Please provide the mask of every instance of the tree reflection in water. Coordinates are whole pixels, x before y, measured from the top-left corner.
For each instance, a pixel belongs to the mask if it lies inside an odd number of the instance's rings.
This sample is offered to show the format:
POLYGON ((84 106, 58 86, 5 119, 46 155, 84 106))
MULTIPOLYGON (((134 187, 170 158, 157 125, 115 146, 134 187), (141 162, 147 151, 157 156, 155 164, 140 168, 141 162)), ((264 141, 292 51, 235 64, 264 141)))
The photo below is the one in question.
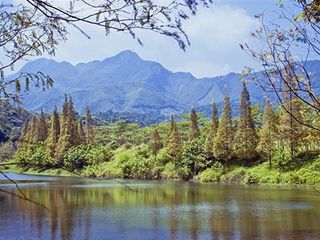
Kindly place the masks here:
MULTIPOLYGON (((80 180, 64 181, 49 181, 46 185, 34 183, 22 184, 23 190, 27 196, 50 208, 49 212, 31 203, 4 194, 0 194, 0 231, 5 239, 141 239, 250 239, 254 238, 265 239, 293 239, 320 238, 320 231, 318 223, 320 216, 320 197, 315 193, 302 190, 265 187, 252 187, 172 182, 156 182, 128 181, 127 183, 134 191, 112 181, 92 182, 84 182, 80 180)), ((14 188, 3 184, 4 188, 14 188)))

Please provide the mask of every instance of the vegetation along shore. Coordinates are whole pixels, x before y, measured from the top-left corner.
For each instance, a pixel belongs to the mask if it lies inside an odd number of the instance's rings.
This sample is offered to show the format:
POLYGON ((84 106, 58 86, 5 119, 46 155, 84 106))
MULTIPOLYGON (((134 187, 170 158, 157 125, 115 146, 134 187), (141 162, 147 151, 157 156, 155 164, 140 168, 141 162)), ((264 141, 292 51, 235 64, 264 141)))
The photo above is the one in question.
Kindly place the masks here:
POLYGON ((147 179, 175 179, 205 182, 215 182, 253 184, 297 184, 320 185, 319 133, 298 123, 293 117, 298 115, 301 119, 312 119, 306 105, 289 95, 285 98, 289 111, 273 107, 270 101, 266 100, 264 109, 251 105, 249 93, 244 82, 243 85, 238 117, 233 116, 229 97, 225 96, 224 105, 220 113, 215 104, 212 105, 211 120, 206 119, 193 109, 190 114, 178 116, 180 121, 176 121, 177 117, 172 115, 170 121, 146 127, 140 127, 136 124, 119 121, 114 124, 101 126, 94 126, 94 121, 88 108, 85 116, 80 116, 74 111, 72 98, 66 98, 60 114, 55 106, 51 116, 42 113, 33 116, 31 120, 25 123, 18 144, 18 149, 14 156, 8 161, 15 164, 7 166, 7 170, 18 172, 58 175, 75 175, 95 177, 147 179))

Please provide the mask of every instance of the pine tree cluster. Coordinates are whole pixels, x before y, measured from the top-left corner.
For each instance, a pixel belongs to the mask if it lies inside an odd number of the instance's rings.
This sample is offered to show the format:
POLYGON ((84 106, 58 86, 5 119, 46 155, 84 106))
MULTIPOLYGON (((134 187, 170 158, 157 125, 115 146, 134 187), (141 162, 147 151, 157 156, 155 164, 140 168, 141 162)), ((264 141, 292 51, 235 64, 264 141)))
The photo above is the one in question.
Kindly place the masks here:
MULTIPOLYGON (((297 148, 302 146, 303 131, 307 131, 297 121, 294 116, 300 117, 299 112, 301 111, 299 102, 287 93, 288 97, 286 102, 287 108, 282 108, 278 114, 273 110, 270 100, 266 99, 265 108, 262 115, 263 122, 257 127, 254 119, 249 92, 244 82, 240 98, 239 115, 237 119, 233 118, 231 105, 229 96, 225 96, 224 103, 220 119, 218 115, 218 110, 214 102, 212 106, 210 125, 199 130, 198 117, 196 112, 193 108, 190 114, 190 118, 188 138, 188 142, 182 142, 177 125, 172 115, 171 118, 171 128, 166 147, 169 158, 177 165, 180 161, 184 161, 183 151, 192 151, 187 147, 193 145, 195 139, 205 139, 197 142, 203 145, 203 151, 205 158, 202 165, 211 165, 205 162, 223 161, 227 163, 234 160, 241 164, 246 165, 262 157, 269 159, 269 164, 271 169, 271 160, 276 151, 282 146, 282 152, 285 153, 284 148, 289 148, 291 158, 295 153, 297 148)), ((313 134, 309 129, 307 136, 314 142, 319 142, 320 138, 313 134)))
POLYGON ((49 120, 42 111, 38 116, 34 115, 30 122, 25 122, 19 141, 18 152, 21 151, 27 150, 34 145, 42 143, 47 145, 50 157, 56 160, 56 165, 58 166, 63 164, 63 159, 67 151, 72 148, 84 144, 92 144, 94 140, 94 132, 92 124, 92 117, 89 108, 87 108, 85 126, 83 126, 83 122, 81 118, 77 119, 76 113, 74 109, 73 102, 71 96, 68 100, 67 96, 62 107, 62 112, 59 114, 56 106, 55 106, 49 120))

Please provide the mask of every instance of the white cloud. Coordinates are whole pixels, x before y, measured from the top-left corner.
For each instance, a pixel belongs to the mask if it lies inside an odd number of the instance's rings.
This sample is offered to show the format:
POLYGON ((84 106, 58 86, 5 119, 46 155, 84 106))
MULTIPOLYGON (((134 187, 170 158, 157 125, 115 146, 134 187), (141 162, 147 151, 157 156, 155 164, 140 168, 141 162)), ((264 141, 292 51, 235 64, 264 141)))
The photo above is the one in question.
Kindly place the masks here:
POLYGON ((103 59, 116 54, 121 51, 129 49, 137 52, 142 58, 159 62, 171 71, 188 71, 198 77, 202 77, 226 74, 231 71, 241 71, 242 67, 250 61, 248 56, 239 48, 239 43, 249 40, 249 34, 251 30, 255 29, 256 25, 255 21, 245 10, 238 7, 215 5, 208 9, 199 9, 197 16, 190 18, 185 24, 185 29, 191 41, 191 46, 187 48, 186 53, 179 49, 177 44, 171 39, 154 33, 142 31, 139 35, 145 45, 142 48, 129 34, 121 33, 113 33, 106 37, 103 29, 99 29, 91 26, 83 29, 93 38, 89 40, 85 36, 75 29, 71 29, 67 42, 61 44, 58 48, 55 59, 61 61, 69 61, 75 64, 81 62, 86 62, 98 59, 103 59))

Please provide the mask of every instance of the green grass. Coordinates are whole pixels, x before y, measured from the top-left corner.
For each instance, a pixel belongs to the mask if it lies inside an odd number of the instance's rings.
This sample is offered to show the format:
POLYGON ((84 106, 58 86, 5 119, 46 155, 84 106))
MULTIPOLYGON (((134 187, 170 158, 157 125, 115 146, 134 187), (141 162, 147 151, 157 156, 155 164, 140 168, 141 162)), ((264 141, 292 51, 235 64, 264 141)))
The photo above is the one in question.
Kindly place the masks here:
POLYGON ((35 175, 39 175, 56 176, 77 176, 77 174, 71 172, 63 169, 45 169, 47 170, 32 168, 26 169, 19 167, 15 165, 10 165, 10 166, 3 169, 3 171, 8 172, 19 173, 35 175))
POLYGON ((320 157, 306 161, 300 158, 300 164, 297 164, 290 162, 284 166, 280 166, 276 165, 270 170, 267 162, 262 163, 251 167, 247 167, 231 166, 226 169, 224 173, 219 172, 212 169, 207 169, 198 174, 195 179, 200 182, 216 182, 229 183, 252 184, 285 184, 298 185, 302 184, 311 185, 320 185, 320 157), (290 166, 290 170, 288 170, 288 165, 293 165, 296 167, 290 166))

